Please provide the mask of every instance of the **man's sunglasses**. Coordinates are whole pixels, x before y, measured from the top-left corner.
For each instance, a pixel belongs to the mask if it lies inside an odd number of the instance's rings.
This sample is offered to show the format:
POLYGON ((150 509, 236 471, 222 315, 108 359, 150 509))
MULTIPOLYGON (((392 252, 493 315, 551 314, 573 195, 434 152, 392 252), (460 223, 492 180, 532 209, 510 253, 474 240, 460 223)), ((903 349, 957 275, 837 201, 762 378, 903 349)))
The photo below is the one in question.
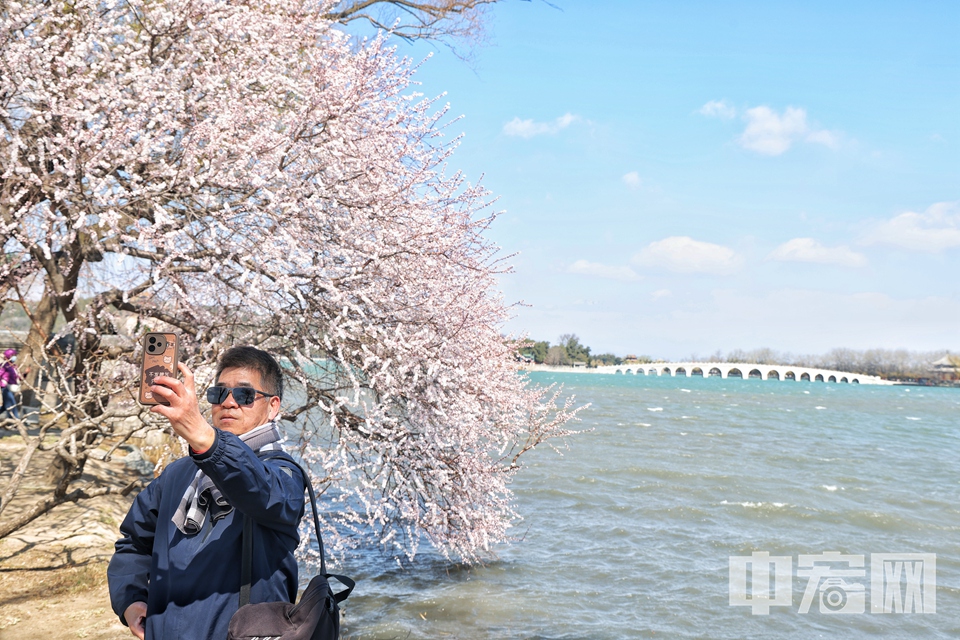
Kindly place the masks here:
POLYGON ((254 403, 258 394, 268 397, 276 397, 276 394, 272 394, 261 391, 251 387, 235 387, 213 386, 207 389, 206 393, 207 401, 212 404, 220 404, 224 402, 228 396, 232 394, 235 402, 241 406, 248 406, 254 403))

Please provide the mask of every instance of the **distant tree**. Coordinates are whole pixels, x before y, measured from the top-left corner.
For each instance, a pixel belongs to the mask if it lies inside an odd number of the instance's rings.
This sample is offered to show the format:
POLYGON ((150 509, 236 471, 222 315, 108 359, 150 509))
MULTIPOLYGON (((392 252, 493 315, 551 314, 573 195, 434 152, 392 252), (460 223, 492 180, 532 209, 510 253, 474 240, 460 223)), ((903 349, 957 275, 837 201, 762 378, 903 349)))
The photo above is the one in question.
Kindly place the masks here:
POLYGON ((747 363, 758 364, 787 364, 783 356, 774 350, 767 348, 760 348, 751 350, 735 349, 724 356, 719 350, 707 360, 714 362, 747 363))
POLYGON ((605 353, 592 356, 590 363, 593 366, 616 365, 622 364, 623 360, 619 357, 611 353, 605 353))
POLYGON ((535 363, 542 364, 544 363, 550 346, 548 342, 543 341, 535 342, 527 339, 518 349, 519 354, 532 358, 535 363))
POLYGON ((545 358, 545 363, 554 366, 570 365, 570 360, 564 347, 557 344, 556 346, 550 347, 545 358))
POLYGON ((754 349, 749 354, 750 362, 758 364, 775 364, 778 360, 778 354, 774 350, 767 348, 754 349))
POLYGON ((587 363, 590 359, 590 348, 581 344, 577 334, 562 334, 558 340, 558 344, 565 349, 568 360, 575 362, 582 362, 587 363))
POLYGON ((534 343, 530 350, 530 354, 534 359, 535 362, 542 365, 546 360, 550 345, 548 341, 539 341, 534 343))
POLYGON ((830 364, 831 369, 843 371, 850 371, 857 368, 858 363, 858 355, 854 350, 845 348, 839 348, 831 350, 827 355, 827 359, 830 364))

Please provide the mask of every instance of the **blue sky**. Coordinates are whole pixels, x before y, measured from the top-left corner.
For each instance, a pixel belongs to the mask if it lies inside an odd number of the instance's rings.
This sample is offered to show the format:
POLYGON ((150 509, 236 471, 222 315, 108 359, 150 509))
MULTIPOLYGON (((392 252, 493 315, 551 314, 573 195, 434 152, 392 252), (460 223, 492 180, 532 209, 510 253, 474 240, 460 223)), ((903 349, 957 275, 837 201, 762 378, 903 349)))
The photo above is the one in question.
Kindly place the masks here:
POLYGON ((575 333, 596 352, 635 353, 671 358, 762 346, 795 353, 817 353, 836 347, 867 348, 960 349, 960 2, 815 2, 591 2, 564 0, 521 2, 507 0, 490 10, 489 42, 474 49, 474 59, 467 64, 442 47, 400 45, 400 51, 417 59, 436 49, 417 76, 428 97, 445 93, 453 115, 464 115, 449 132, 466 134, 451 164, 491 189, 504 213, 490 234, 506 253, 517 252, 514 273, 500 280, 507 301, 524 301, 507 329, 554 342, 561 333, 575 333))

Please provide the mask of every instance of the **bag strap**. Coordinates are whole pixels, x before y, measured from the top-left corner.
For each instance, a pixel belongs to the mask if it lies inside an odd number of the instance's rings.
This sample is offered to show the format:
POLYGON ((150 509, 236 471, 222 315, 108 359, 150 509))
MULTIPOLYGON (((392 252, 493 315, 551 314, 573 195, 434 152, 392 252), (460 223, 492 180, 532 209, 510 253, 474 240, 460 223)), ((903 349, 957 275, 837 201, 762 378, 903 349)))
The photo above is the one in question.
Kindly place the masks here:
POLYGON ((252 519, 244 515, 244 525, 242 541, 242 551, 241 584, 239 598, 239 602, 241 607, 249 603, 252 579, 252 560, 253 534, 252 519))
MULTIPOLYGON (((335 600, 338 604, 347 598, 355 587, 355 581, 345 576, 333 574, 328 574, 326 570, 324 546, 319 521, 315 492, 308 474, 304 467, 291 458, 284 454, 271 456, 268 452, 261 460, 281 460, 289 464, 293 464, 300 471, 310 498, 315 531, 321 559, 321 574, 326 578, 332 577, 348 588, 333 595, 335 600)), ((241 582, 240 597, 240 607, 249 603, 252 578, 252 520, 245 515, 242 548, 241 582)))

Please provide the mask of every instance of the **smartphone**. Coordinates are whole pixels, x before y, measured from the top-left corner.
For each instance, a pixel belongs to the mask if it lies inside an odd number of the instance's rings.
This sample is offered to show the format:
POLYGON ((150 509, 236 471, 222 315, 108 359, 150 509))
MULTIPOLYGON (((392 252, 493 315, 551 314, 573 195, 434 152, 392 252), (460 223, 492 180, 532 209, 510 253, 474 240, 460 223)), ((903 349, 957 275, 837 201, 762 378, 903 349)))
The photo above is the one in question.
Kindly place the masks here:
POLYGON ((140 404, 145 405, 169 404, 154 396, 150 389, 156 377, 161 376, 177 377, 179 354, 179 336, 174 333, 157 333, 151 332, 144 335, 143 339, 138 400, 140 404))

